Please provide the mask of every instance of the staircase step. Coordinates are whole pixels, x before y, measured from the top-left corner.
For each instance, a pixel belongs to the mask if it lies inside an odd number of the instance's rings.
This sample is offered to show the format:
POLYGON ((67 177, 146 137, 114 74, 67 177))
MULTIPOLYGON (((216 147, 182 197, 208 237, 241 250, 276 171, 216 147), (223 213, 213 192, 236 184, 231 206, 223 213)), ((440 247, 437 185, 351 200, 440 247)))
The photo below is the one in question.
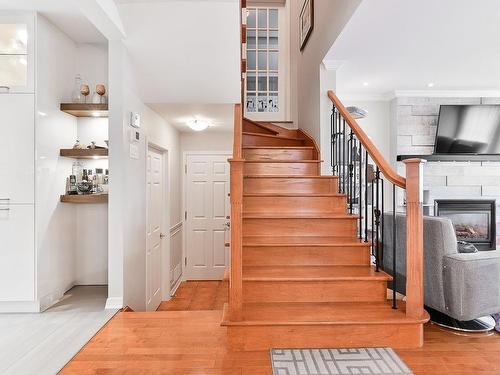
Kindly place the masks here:
POLYGON ((243 132, 267 134, 276 135, 279 133, 279 132, 257 122, 244 118, 243 121, 243 132))
POLYGON ((315 151, 313 147, 309 147, 303 146, 305 147, 243 147, 243 158, 248 161, 251 160, 309 160, 314 159, 315 151))
POLYGON ((302 213, 336 213, 345 214, 347 211, 347 203, 345 194, 328 194, 306 193, 245 193, 243 199, 243 207, 245 212, 278 212, 287 213, 291 212, 302 213))
POLYGON ((305 142, 303 138, 293 137, 288 137, 276 135, 266 134, 247 132, 243 132, 242 135, 243 135, 242 140, 243 146, 303 146, 305 142))
POLYGON ((324 214, 322 217, 320 214, 310 215, 291 215, 279 214, 271 216, 248 216, 243 218, 243 236, 259 235, 263 235, 302 236, 326 236, 330 235, 341 236, 354 236, 357 231, 357 217, 352 215, 324 214))
POLYGON ((370 266, 253 266, 243 268, 243 302, 374 302, 384 302, 387 297, 387 284, 392 278, 383 272, 377 272, 370 266))
POLYGON ((330 176, 319 176, 275 175, 268 175, 264 176, 260 175, 246 175, 244 179, 244 193, 320 193, 338 193, 338 177, 330 176))
POLYGON ((242 321, 230 321, 227 303, 224 307, 222 326, 228 326, 228 338, 232 346, 241 350, 267 350, 273 348, 302 348, 306 347, 319 348, 346 347, 380 347, 407 348, 418 347, 423 344, 423 333, 422 324, 428 320, 428 314, 416 319, 407 317, 405 313, 405 302, 400 302, 397 309, 392 309, 388 302, 360 303, 243 303, 242 321))
POLYGON ((364 243, 362 247, 356 244, 349 245, 347 244, 324 246, 271 246, 267 245, 253 246, 244 246, 242 254, 243 266, 297 266, 302 265, 306 266, 325 265, 370 266, 370 244, 364 243))
POLYGON ((317 160, 302 160, 298 161, 284 160, 250 160, 245 162, 244 169, 244 175, 289 175, 312 176, 319 175, 321 161, 317 160))
POLYGON ((262 235, 243 236, 243 246, 267 246, 271 247, 276 246, 300 246, 298 247, 307 246, 327 246, 325 247, 334 246, 365 246, 368 244, 360 240, 354 236, 304 236, 262 235))

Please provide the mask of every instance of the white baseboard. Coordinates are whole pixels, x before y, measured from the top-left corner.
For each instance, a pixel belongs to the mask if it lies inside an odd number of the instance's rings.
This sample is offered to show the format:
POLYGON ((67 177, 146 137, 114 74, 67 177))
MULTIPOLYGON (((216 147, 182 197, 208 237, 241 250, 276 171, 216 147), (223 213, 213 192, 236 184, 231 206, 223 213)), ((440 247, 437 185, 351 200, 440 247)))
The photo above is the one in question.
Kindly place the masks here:
POLYGON ((121 297, 108 297, 106 301, 105 309, 119 309, 123 308, 123 298, 121 297))
POLYGON ((182 278, 180 277, 179 277, 173 288, 172 288, 170 292, 170 296, 174 296, 176 291, 182 282, 182 278))
POLYGON ((71 289, 74 285, 73 282, 65 287, 48 294, 44 296, 39 298, 40 309, 40 313, 46 310, 61 300, 66 292, 71 289))
POLYGON ((36 313, 40 312, 40 305, 39 301, 2 301, 0 304, 0 313, 36 313))

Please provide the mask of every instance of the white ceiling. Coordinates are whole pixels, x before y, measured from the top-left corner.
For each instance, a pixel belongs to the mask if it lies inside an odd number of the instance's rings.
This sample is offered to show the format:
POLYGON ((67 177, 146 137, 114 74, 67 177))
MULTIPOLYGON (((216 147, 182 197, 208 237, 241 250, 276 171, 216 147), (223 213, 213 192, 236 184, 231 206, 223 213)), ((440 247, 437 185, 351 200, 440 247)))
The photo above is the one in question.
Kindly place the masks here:
MULTIPOLYGON (((66 34, 73 40, 78 43, 105 43, 107 40, 79 10, 72 0, 0 0, 0 10, 24 10, 37 11, 48 19, 62 31, 66 34)), ((85 1, 83 0, 73 0, 76 1, 85 1)))
POLYGON ((204 0, 182 1, 157 1, 146 3, 139 1, 128 1, 124 3, 118 2, 118 7, 127 37, 124 41, 131 59, 135 76, 139 77, 137 82, 139 94, 145 103, 236 103, 240 101, 239 58, 240 49, 238 28, 239 24, 239 8, 238 1, 208 1, 204 0))
POLYGON ((330 65, 337 69, 337 91, 344 95, 380 95, 396 90, 431 90, 427 84, 434 83, 432 90, 500 90, 500 0, 364 0, 330 50, 325 58, 325 66, 330 65))
POLYGON ((186 125, 187 121, 195 119, 208 121, 211 125, 206 131, 233 131, 233 113, 234 105, 230 104, 150 104, 149 106, 166 120, 170 124, 174 126, 182 132, 195 132, 186 125))

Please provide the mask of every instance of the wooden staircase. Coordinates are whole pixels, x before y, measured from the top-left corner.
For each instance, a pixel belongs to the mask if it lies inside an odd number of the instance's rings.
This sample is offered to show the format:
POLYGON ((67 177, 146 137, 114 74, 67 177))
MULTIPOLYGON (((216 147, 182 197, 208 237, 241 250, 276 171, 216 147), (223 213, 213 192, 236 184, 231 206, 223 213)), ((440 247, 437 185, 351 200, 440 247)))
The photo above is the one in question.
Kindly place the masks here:
MULTIPOLYGON (((405 313, 405 304, 401 302, 398 309, 393 309, 387 299, 387 282, 393 278, 382 271, 377 272, 370 262, 370 244, 357 238, 357 216, 348 214, 345 194, 339 194, 337 177, 320 176, 319 149, 312 139, 301 130, 290 130, 268 123, 258 123, 243 118, 240 139, 235 139, 235 143, 241 142, 241 154, 231 160, 232 168, 231 194, 234 207, 232 211, 232 268, 230 272, 230 302, 225 307, 222 325, 227 326, 230 341, 246 350, 259 350, 273 348, 312 347, 362 347, 385 346, 396 348, 419 347, 423 342, 423 324, 427 319, 427 313, 411 317, 405 313), (233 178, 233 172, 241 172, 241 179, 233 178)), ((235 138, 239 136, 236 128, 235 138)))

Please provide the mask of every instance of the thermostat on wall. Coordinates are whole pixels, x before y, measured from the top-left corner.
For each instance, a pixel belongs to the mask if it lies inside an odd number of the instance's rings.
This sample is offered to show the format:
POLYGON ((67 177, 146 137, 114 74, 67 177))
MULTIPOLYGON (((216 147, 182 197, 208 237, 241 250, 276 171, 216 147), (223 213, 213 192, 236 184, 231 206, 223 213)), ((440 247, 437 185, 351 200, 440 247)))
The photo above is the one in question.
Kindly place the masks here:
POLYGON ((129 132, 129 142, 132 143, 130 144, 139 142, 140 138, 140 133, 138 130, 130 129, 129 132))
POLYGON ((130 126, 138 128, 140 127, 140 114, 136 112, 130 112, 130 126))

